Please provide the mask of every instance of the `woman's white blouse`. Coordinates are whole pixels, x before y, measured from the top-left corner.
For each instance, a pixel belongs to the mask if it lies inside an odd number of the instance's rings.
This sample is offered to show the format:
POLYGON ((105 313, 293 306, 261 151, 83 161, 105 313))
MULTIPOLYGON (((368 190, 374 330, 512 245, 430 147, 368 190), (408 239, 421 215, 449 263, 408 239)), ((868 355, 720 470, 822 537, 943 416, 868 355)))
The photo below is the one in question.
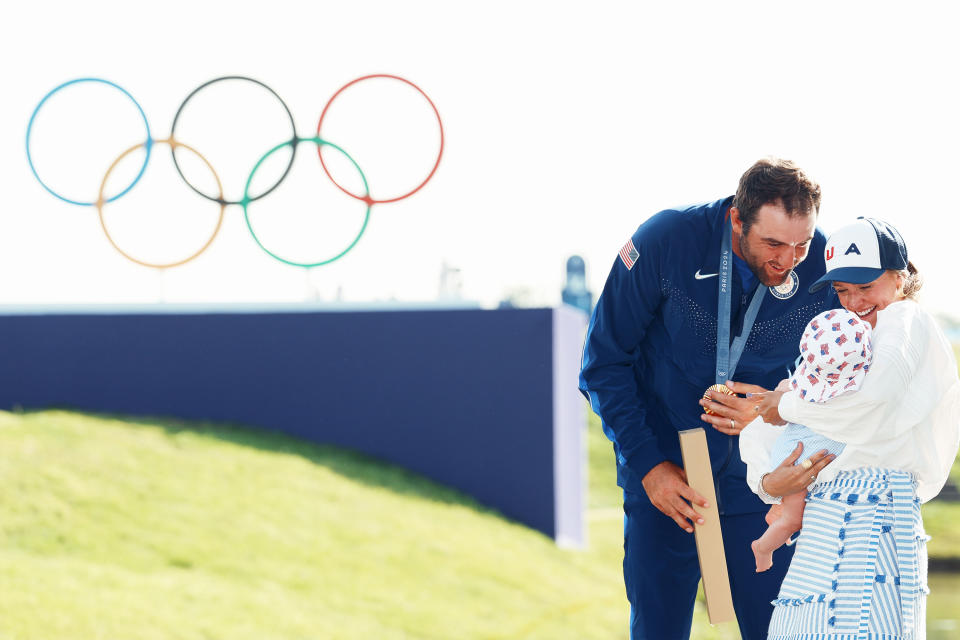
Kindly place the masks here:
MULTIPOLYGON (((960 442, 960 381, 952 348, 929 314, 912 300, 902 300, 878 312, 877 326, 873 333, 873 362, 860 390, 840 395, 823 403, 804 401, 794 392, 786 392, 779 401, 779 413, 784 420, 804 425, 817 433, 847 445, 844 451, 818 475, 818 482, 830 481, 838 471, 867 467, 894 468, 914 473, 918 481, 918 497, 925 502, 936 496, 946 481, 960 442)), ((761 475, 771 470, 769 455, 772 443, 783 428, 767 424, 758 418, 740 433, 741 456, 748 467, 747 481, 756 493, 761 475)))

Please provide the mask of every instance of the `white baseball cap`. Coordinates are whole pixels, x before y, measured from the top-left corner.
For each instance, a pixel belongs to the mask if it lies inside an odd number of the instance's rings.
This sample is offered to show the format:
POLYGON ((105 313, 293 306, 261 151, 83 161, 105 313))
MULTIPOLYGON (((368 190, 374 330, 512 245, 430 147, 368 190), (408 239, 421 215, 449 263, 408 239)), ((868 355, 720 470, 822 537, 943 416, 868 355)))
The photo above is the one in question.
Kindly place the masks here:
POLYGON ((856 221, 837 230, 827 240, 824 254, 826 273, 809 287, 809 292, 814 293, 830 282, 838 281, 859 284, 869 283, 881 276, 885 270, 902 270, 907 268, 908 260, 907 248, 900 234, 892 225, 876 219, 860 217, 856 221))

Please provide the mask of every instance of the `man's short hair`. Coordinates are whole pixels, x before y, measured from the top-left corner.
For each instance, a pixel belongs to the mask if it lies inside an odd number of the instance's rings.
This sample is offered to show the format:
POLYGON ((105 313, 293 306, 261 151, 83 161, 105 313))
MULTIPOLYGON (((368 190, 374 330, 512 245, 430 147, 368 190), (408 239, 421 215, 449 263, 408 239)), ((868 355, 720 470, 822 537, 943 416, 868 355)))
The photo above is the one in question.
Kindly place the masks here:
POLYGON ((816 216, 819 212, 821 193, 820 186, 791 161, 775 158, 765 158, 758 161, 742 175, 732 205, 738 209, 743 226, 743 236, 747 235, 751 226, 755 222, 758 210, 765 204, 782 204, 788 215, 792 217, 808 215, 812 211, 816 216))

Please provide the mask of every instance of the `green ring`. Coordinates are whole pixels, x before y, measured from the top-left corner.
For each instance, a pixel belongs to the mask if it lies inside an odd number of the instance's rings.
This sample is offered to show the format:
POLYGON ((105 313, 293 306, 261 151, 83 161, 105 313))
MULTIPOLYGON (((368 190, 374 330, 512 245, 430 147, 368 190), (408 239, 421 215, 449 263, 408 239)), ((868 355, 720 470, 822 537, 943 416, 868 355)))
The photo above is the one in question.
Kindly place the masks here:
POLYGON ((253 238, 260 248, 273 258, 288 265, 311 268, 331 263, 342 257, 354 247, 363 235, 369 221, 372 204, 369 198, 369 189, 365 176, 356 161, 340 147, 318 137, 311 138, 298 138, 281 143, 271 149, 263 155, 253 168, 245 185, 243 199, 239 202, 242 206, 246 225, 253 238), (367 205, 363 225, 357 235, 344 250, 333 257, 322 261, 311 263, 305 263, 288 260, 272 252, 264 246, 257 236, 253 229, 249 218, 248 207, 252 200, 249 195, 249 190, 256 171, 269 156, 284 147, 302 142, 312 142, 319 146, 326 145, 335 149, 344 155, 353 165, 357 170, 363 182, 365 193, 363 198, 367 205))

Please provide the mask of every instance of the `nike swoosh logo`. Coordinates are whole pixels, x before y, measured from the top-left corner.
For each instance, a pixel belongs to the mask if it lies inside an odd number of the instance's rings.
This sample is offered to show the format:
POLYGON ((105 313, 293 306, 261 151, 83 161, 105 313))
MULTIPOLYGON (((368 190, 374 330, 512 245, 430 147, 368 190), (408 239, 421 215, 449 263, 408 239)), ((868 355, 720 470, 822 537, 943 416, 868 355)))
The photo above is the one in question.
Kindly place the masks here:
POLYGON ((718 274, 719 273, 705 274, 701 274, 699 268, 695 274, 695 278, 699 280, 717 276, 718 274))

